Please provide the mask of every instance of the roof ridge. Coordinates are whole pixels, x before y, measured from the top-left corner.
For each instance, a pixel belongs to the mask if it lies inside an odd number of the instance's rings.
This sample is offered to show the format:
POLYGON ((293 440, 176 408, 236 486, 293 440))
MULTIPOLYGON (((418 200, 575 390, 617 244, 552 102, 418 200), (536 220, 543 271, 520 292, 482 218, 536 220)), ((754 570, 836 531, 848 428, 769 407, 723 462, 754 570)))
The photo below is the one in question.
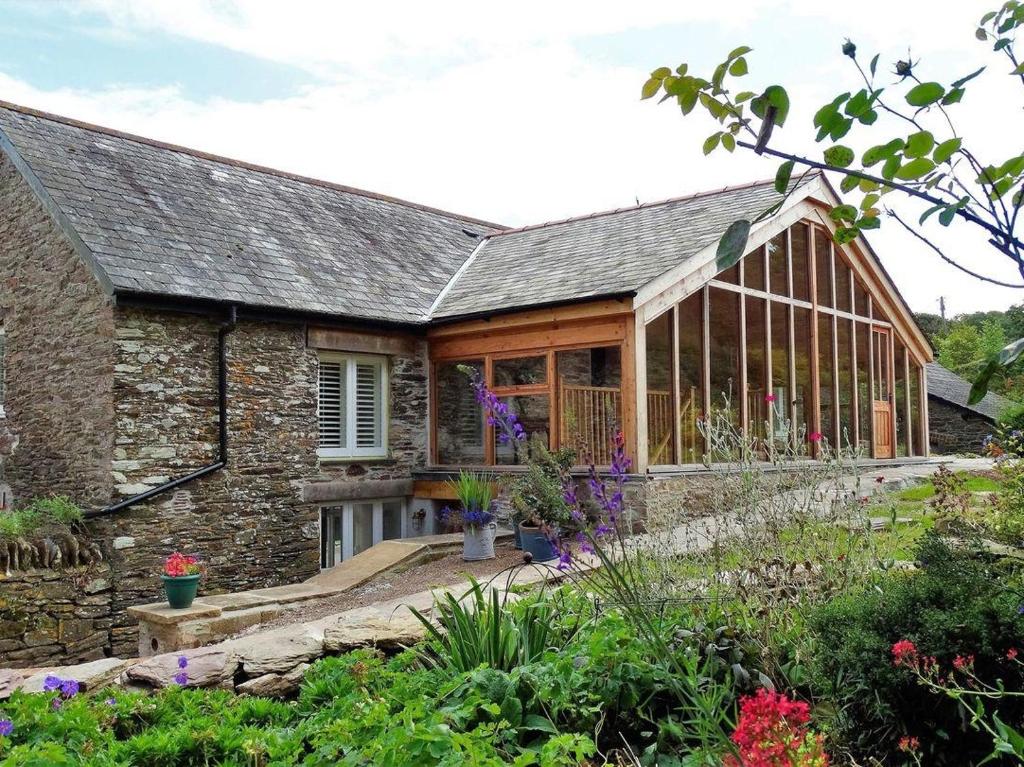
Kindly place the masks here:
POLYGON ((138 135, 17 104, 0 99, 0 108, 41 119, 48 120, 80 129, 184 154, 225 165, 240 168, 382 201, 394 203, 414 209, 436 214, 459 221, 478 224, 500 230, 505 229, 504 225, 391 196, 270 167, 138 135))
MULTIPOLYGON (((606 210, 540 223, 511 228, 504 228, 494 233, 489 237, 497 237, 574 222, 615 215, 622 213, 639 210, 721 194, 727 192, 747 189, 774 183, 775 178, 770 178, 736 185, 726 186, 719 189, 709 190, 664 199, 627 207, 606 210)), ((806 174, 808 179, 821 173, 820 172, 806 174)))

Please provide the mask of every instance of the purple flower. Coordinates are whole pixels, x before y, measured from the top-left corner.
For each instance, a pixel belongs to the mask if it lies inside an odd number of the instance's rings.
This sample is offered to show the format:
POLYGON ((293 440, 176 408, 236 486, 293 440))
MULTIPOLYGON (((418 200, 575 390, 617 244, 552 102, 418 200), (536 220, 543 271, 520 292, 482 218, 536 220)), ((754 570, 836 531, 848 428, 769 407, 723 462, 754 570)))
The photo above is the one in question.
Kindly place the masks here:
POLYGON ((173 681, 180 686, 185 686, 188 682, 188 675, 186 671, 182 671, 174 675, 173 681))
POLYGON ((0 737, 8 737, 12 734, 14 729, 13 722, 9 719, 0 719, 0 737))
POLYGON ((48 675, 44 680, 43 690, 46 692, 52 692, 59 689, 61 687, 62 681, 60 678, 54 675, 48 675))
POLYGON ((80 688, 79 682, 73 679, 66 680, 63 680, 60 686, 61 693, 66 698, 72 697, 78 693, 80 688))
POLYGON ((487 386, 479 370, 468 366, 459 366, 459 369, 469 377, 476 400, 485 410, 487 424, 496 428, 498 431, 496 436, 499 444, 506 445, 512 442, 520 442, 526 439, 526 433, 518 418, 507 403, 498 398, 487 386))
POLYGON ((178 659, 177 664, 179 669, 186 669, 188 666, 188 660, 186 656, 182 655, 178 659))
POLYGON ((115 706, 117 702, 115 698, 111 697, 107 699, 106 699, 105 703, 109 706, 115 706))
POLYGON ((568 570, 571 566, 572 562, 572 556, 570 550, 566 547, 560 551, 558 564, 556 565, 556 569, 562 571, 568 570))

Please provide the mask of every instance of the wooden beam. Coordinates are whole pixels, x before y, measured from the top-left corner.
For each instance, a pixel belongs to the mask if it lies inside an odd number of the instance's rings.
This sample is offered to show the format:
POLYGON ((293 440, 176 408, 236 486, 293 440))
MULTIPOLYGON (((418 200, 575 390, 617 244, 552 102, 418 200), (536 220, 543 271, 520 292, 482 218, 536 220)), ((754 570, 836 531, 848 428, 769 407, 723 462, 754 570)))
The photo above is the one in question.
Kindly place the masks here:
POLYGON ((498 331, 529 326, 599 318, 604 319, 615 315, 632 313, 632 301, 629 297, 618 299, 606 299, 557 307, 544 308, 498 315, 491 318, 471 320, 440 325, 430 328, 427 335, 432 339, 459 337, 474 333, 492 333, 498 331))
POLYGON ((507 353, 532 351, 545 352, 552 349, 580 348, 588 346, 619 345, 625 339, 627 326, 632 322, 628 314, 616 317, 556 323, 549 326, 526 329, 507 329, 501 332, 463 336, 452 336, 430 340, 430 354, 432 359, 465 359, 486 354, 498 355, 507 353))
POLYGON ((419 355, 422 339, 411 335, 390 333, 370 333, 359 331, 313 326, 308 326, 307 331, 307 346, 315 349, 344 352, 389 355, 410 357, 419 355))
MULTIPOLYGON (((638 342, 636 330, 637 321, 628 323, 621 348, 621 376, 622 426, 627 454, 633 458, 635 471, 639 471, 640 452, 640 442, 637 409, 641 390, 636 379, 638 342)), ((640 344, 642 344, 644 336, 640 335, 640 344)))

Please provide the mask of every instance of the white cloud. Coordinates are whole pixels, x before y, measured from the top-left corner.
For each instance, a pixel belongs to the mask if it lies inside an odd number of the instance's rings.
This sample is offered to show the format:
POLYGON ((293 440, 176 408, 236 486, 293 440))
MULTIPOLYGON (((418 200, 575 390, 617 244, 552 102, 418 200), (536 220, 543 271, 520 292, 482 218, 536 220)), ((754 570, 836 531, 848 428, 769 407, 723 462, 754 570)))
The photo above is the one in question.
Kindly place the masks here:
MULTIPOLYGON (((581 53, 581 37, 711 18, 721 8, 708 3, 524 3, 514 9, 485 3, 360 5, 311 3, 126 0, 89 0, 74 7, 104 11, 117 35, 143 34, 158 29, 304 68, 319 75, 300 94, 256 103, 224 97, 200 102, 173 86, 150 90, 117 88, 41 91, 0 74, 0 93, 10 100, 173 142, 394 195, 513 225, 547 220, 749 181, 774 174, 775 164, 746 155, 702 157, 699 144, 713 126, 705 120, 681 119, 675 109, 636 100, 643 72, 581 53), (417 56, 437 66, 402 69, 417 56)), ((820 4, 799 0, 788 5, 767 1, 745 4, 728 19, 730 37, 757 47, 752 69, 788 83, 801 106, 791 124, 808 126, 813 107, 835 92, 834 79, 852 74, 843 58, 805 63, 778 33, 786 17, 797 18, 838 42, 843 34, 820 4)), ((864 51, 880 44, 889 58, 904 52, 906 38, 921 39, 914 49, 955 77, 986 54, 971 35, 971 23, 984 11, 963 3, 943 14, 920 12, 927 4, 863 1, 848 30, 864 51), (885 25, 873 23, 881 7, 889 11, 885 25)), ((914 309, 934 311, 938 295, 945 295, 952 311, 999 307, 1024 298, 1020 292, 987 288, 945 265, 889 222, 871 239, 914 309)), ((951 254, 978 264, 1002 264, 984 242, 959 231, 947 236, 951 254)), ((987 148, 1006 145, 1005 132, 984 110, 962 115, 987 148)), ((976 103, 993 103, 995 84, 987 83, 978 90, 976 103)), ((791 128, 782 143, 791 147, 807 146, 791 128)), ((987 268, 1012 280, 1013 269, 987 268)))

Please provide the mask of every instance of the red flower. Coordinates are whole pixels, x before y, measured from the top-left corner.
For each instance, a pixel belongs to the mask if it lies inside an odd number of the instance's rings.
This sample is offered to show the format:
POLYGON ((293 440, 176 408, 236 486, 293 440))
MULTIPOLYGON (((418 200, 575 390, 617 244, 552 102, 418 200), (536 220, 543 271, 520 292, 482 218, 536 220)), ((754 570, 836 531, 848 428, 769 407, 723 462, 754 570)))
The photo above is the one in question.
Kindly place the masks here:
POLYGON ((176 551, 171 554, 165 561, 164 568, 164 573, 170 577, 178 577, 198 574, 201 570, 200 566, 196 557, 189 555, 185 555, 176 551))
POLYGON ((775 402, 777 398, 775 394, 770 393, 765 395, 765 400, 768 404, 769 403, 775 402))
POLYGON ((974 655, 964 656, 957 655, 954 659, 953 664, 954 668, 960 671, 968 671, 973 667, 975 660, 974 655))
POLYGON ((1010 648, 1006 654, 1006 658, 1011 661, 1013 661, 1017 658, 1018 654, 1018 650, 1015 648, 1010 648))
POLYGON ((918 651, 915 644, 909 640, 903 639, 893 644, 891 649, 894 666, 905 666, 909 667, 916 666, 918 662, 918 651))
POLYGON ((785 695, 762 688, 754 695, 741 698, 739 719, 732 737, 739 753, 739 761, 732 757, 726 760, 727 767, 828 767, 828 758, 822 748, 821 737, 810 732, 807 727, 811 711, 806 703, 790 700, 785 695))
POLYGON ((904 736, 899 741, 898 747, 902 751, 909 753, 914 753, 919 751, 920 745, 919 739, 914 736, 904 736))
POLYGON ((820 442, 823 436, 820 432, 814 431, 816 432, 811 432, 808 436, 809 441, 814 442, 820 442))

